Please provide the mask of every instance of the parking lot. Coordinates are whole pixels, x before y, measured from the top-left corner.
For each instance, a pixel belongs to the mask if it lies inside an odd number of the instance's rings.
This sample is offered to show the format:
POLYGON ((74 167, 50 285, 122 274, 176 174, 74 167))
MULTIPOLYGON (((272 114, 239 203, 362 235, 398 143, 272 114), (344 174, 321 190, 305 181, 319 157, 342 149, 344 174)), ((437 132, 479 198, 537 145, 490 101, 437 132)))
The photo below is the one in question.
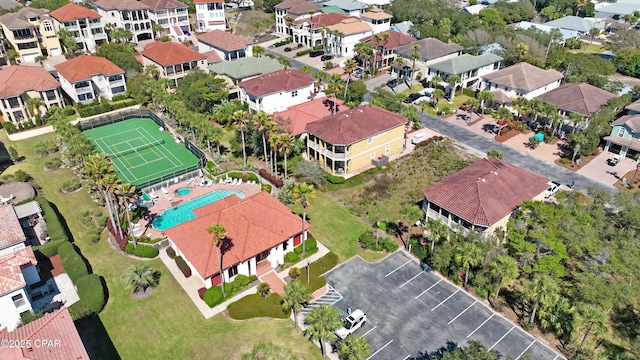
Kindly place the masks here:
POLYGON ((501 315, 495 312, 469 295, 461 288, 454 285, 403 251, 399 251, 372 265, 357 257, 326 274, 327 282, 345 297, 335 305, 344 311, 348 308, 361 309, 367 314, 367 323, 352 336, 366 336, 372 347, 372 354, 369 359, 409 359, 413 357, 420 357, 457 346, 465 346, 468 340, 478 340, 490 349, 497 351, 505 357, 510 354, 516 360, 526 354, 532 359, 554 360, 563 358, 501 315))

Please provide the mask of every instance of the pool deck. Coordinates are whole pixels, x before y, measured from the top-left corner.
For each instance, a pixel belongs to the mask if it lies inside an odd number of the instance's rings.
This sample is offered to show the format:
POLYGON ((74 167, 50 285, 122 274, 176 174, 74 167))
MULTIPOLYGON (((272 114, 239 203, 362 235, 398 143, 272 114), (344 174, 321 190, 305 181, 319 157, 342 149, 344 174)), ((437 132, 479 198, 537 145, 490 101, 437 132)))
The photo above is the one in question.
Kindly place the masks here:
POLYGON ((261 188, 260 184, 250 186, 245 183, 239 186, 234 186, 230 184, 221 184, 215 183, 210 186, 201 186, 190 184, 184 181, 168 186, 168 195, 161 191, 157 191, 158 198, 150 209, 149 214, 151 217, 147 219, 140 219, 137 223, 139 226, 138 230, 132 231, 133 235, 138 236, 145 234, 152 238, 165 237, 165 234, 161 231, 154 229, 151 224, 153 218, 160 215, 166 209, 218 190, 237 190, 243 192, 246 198, 251 197, 259 193, 261 188), (184 187, 189 187, 192 191, 188 195, 178 196, 174 193, 177 189, 184 187))

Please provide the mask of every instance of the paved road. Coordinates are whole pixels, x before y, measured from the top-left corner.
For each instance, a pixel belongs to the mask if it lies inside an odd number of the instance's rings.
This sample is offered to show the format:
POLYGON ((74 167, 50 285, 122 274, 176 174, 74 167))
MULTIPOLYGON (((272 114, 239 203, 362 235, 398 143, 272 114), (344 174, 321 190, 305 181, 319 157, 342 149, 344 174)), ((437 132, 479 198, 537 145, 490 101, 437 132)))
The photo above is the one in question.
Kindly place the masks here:
POLYGON ((471 149, 485 153, 490 150, 496 149, 502 152, 506 161, 517 166, 537 174, 559 182, 564 185, 569 185, 574 179, 576 189, 586 193, 586 188, 591 185, 596 186, 614 195, 617 191, 614 187, 594 180, 577 173, 564 168, 544 161, 495 141, 482 136, 464 128, 451 124, 444 120, 426 113, 419 113, 420 119, 422 125, 471 148, 471 149))
MULTIPOLYGON (((296 69, 300 69, 300 67, 304 65, 308 65, 293 58, 289 56, 286 57, 291 61, 292 67, 292 68, 296 69)), ((265 48, 265 54, 270 54, 275 55, 276 59, 280 56, 282 56, 282 54, 267 48, 265 48)), ((321 69, 317 69, 316 67, 316 70, 323 70, 321 69)))

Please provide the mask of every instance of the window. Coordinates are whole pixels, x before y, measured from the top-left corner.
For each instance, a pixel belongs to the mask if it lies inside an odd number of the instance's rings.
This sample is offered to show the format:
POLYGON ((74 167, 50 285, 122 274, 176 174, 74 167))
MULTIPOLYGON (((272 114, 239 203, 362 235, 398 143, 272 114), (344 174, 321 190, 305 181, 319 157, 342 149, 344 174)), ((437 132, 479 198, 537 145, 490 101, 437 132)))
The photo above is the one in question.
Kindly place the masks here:
POLYGON ((82 82, 75 83, 74 87, 77 89, 80 88, 88 87, 89 86, 89 82, 84 81, 82 82))
POLYGON ((291 92, 292 97, 297 97, 298 95, 298 91, 296 90, 291 92))
POLYGON ((125 87, 123 86, 119 86, 117 87, 111 88, 112 93, 115 94, 121 93, 125 92, 125 87))
POLYGON ((56 94, 55 90, 48 90, 45 92, 45 96, 47 100, 51 101, 56 99, 56 94))
POLYGON ((621 126, 618 130, 617 136, 622 138, 623 137, 624 137, 626 133, 626 129, 625 128, 621 126))
POLYGON ((53 31, 53 27, 51 22, 49 21, 43 21, 42 24, 43 30, 46 32, 51 32, 53 31))
POLYGON ((86 94, 82 94, 78 95, 79 102, 80 101, 89 100, 93 99, 93 94, 91 93, 84 93, 86 94))
POLYGON ((122 80, 122 75, 120 74, 115 75, 109 76, 108 80, 111 82, 116 81, 122 80))
POLYGON ((204 19, 204 14, 202 13, 198 13, 197 15, 198 19, 204 19))
POLYGON ((287 241, 283 243, 283 251, 286 251, 287 250, 289 241, 287 241))
POLYGON ((373 142, 373 137, 369 137, 367 140, 368 145, 369 144, 372 144, 373 142))
POLYGON ((20 106, 20 104, 17 97, 12 97, 7 100, 10 108, 16 108, 20 106))
POLYGON ((238 274, 238 267, 236 264, 228 269, 228 277, 230 278, 238 274))
POLYGON ((385 148, 385 154, 389 154, 390 152, 390 145, 387 145, 385 148))
POLYGON ((375 157, 375 152, 374 152, 370 154, 370 159, 374 159, 375 157))
POLYGON ((18 308, 24 305, 27 302, 25 302, 23 294, 17 294, 19 295, 12 296, 12 300, 17 309, 18 308))

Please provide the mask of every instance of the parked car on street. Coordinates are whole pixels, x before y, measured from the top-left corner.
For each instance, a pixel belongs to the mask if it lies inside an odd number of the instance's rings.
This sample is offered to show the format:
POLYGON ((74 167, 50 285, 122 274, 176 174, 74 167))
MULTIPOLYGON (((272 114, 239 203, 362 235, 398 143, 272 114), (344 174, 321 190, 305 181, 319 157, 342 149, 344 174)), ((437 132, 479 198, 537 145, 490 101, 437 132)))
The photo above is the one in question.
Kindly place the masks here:
POLYGON ((422 95, 418 93, 411 93, 407 98, 403 100, 404 101, 402 102, 407 104, 412 103, 419 98, 423 96, 422 95))
POLYGON ((332 54, 325 54, 321 56, 321 61, 326 61, 330 60, 334 58, 334 55, 332 54))
POLYGON ((421 96, 412 103, 417 105, 422 102, 431 102, 431 97, 427 95, 423 96, 421 96))
POLYGON ((356 331, 358 329, 363 326, 367 319, 365 314, 361 309, 357 309, 354 311, 343 320, 343 327, 335 331, 335 334, 341 339, 345 339, 349 335, 356 331))
POLYGON ((389 88, 393 88, 397 86, 398 84, 398 80, 394 78, 394 79, 389 80, 386 84, 389 88))
POLYGON ((545 199, 548 199, 557 193, 560 189, 561 184, 555 181, 551 181, 547 184, 550 186, 545 192, 545 199))
POLYGON ((356 77, 361 79, 364 78, 365 72, 362 68, 359 67, 355 69, 352 74, 356 77))
POLYGON ((309 53, 310 58, 311 57, 316 57, 324 55, 324 50, 314 50, 309 53))

